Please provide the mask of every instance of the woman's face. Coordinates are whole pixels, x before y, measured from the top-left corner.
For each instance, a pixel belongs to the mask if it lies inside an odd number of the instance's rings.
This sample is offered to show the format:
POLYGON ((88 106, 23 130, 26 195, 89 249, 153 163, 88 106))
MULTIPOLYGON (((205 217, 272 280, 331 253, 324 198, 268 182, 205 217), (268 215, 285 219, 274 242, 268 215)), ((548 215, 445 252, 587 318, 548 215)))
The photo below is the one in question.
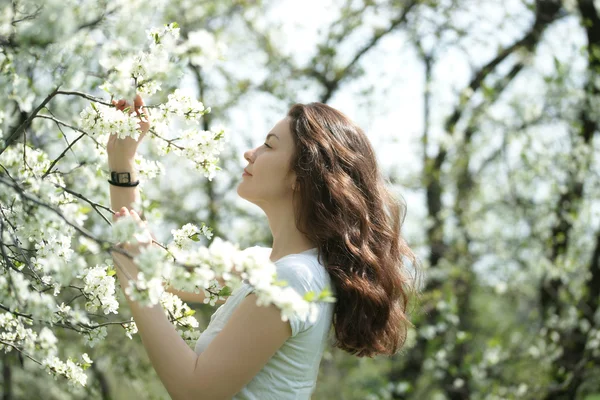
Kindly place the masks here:
POLYGON ((237 192, 239 196, 259 206, 273 204, 281 200, 291 199, 293 185, 295 181, 295 173, 289 171, 289 164, 294 151, 294 144, 289 125, 289 120, 287 116, 278 122, 266 136, 264 143, 258 147, 244 152, 244 157, 249 163, 245 168, 252 176, 244 175, 237 188, 237 192))

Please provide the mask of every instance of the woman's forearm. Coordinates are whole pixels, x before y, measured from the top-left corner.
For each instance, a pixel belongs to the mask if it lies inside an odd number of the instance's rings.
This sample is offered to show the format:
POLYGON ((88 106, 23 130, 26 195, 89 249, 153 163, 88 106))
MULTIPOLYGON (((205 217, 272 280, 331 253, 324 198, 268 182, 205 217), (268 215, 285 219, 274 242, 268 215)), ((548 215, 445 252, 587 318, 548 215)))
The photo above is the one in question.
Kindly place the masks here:
MULTIPOLYGON (((119 211, 122 207, 126 207, 129 209, 134 208, 143 219, 142 210, 132 207, 132 203, 136 203, 140 201, 140 192, 138 188, 140 186, 128 187, 122 187, 109 184, 111 209, 114 211, 119 211)), ((110 171, 121 172, 129 172, 130 174, 131 181, 134 182, 138 179, 137 171, 133 160, 118 161, 109 159, 108 164, 110 171)))
MULTIPOLYGON (((194 353, 177 332, 175 327, 166 316, 164 310, 160 304, 149 307, 142 306, 125 294, 129 306, 143 344, 154 368, 165 387, 173 399, 181 399, 190 398, 190 384, 193 380, 195 368, 198 356, 194 353)), ((117 278, 123 290, 128 286, 128 275, 134 275, 138 268, 133 261, 118 253, 113 253, 113 259, 121 268, 117 267, 117 278)))
POLYGON ((183 291, 180 291, 171 287, 172 286, 166 286, 165 291, 178 296, 182 301, 194 303, 203 303, 206 297, 203 291, 199 293, 195 293, 183 291))

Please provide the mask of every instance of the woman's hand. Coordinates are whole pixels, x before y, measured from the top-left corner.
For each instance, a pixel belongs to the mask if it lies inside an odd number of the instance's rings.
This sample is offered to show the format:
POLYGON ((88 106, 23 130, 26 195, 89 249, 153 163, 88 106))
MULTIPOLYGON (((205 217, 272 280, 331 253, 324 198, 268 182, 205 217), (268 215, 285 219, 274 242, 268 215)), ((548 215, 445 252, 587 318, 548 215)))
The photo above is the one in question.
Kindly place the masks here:
POLYGON ((137 242, 133 244, 129 242, 118 244, 118 247, 122 248, 133 256, 140 254, 140 249, 151 246, 153 241, 155 238, 154 236, 147 227, 147 222, 142 220, 135 210, 129 210, 125 207, 122 207, 119 212, 116 212, 113 216, 113 222, 125 217, 131 217, 137 225, 139 225, 144 231, 140 234, 134 235, 137 242))
POLYGON ((123 111, 129 107, 129 114, 135 112, 140 119, 139 128, 141 133, 138 140, 128 137, 124 139, 119 139, 116 133, 110 134, 107 145, 107 151, 109 162, 120 164, 121 163, 131 161, 134 159, 137 149, 142 140, 150 128, 150 118, 148 110, 144 105, 144 101, 138 93, 135 98, 133 107, 124 99, 117 101, 113 100, 112 103, 118 110, 123 111))
MULTIPOLYGON (((139 226, 143 228, 143 233, 135 235, 135 244, 128 241, 124 243, 118 243, 117 247, 124 249, 132 257, 136 256, 141 253, 141 249, 151 246, 155 237, 147 228, 147 223, 141 219, 135 210, 129 210, 125 207, 123 207, 113 215, 113 221, 117 221, 122 218, 127 217, 131 217, 139 226)), ((118 275, 124 274, 124 277, 128 279, 136 279, 138 273, 138 269, 132 258, 120 253, 115 251, 110 251, 111 254, 115 262, 118 275)))

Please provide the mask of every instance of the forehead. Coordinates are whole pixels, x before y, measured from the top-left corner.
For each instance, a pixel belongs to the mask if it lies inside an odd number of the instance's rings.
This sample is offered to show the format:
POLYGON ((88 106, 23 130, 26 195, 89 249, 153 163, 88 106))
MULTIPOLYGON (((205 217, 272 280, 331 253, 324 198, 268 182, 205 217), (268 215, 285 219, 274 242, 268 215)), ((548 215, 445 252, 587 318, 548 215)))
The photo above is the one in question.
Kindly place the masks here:
POLYGON ((274 136, 273 140, 277 141, 279 138, 279 142, 291 142, 291 133, 289 125, 289 120, 287 116, 276 123, 267 136, 267 138, 274 136))

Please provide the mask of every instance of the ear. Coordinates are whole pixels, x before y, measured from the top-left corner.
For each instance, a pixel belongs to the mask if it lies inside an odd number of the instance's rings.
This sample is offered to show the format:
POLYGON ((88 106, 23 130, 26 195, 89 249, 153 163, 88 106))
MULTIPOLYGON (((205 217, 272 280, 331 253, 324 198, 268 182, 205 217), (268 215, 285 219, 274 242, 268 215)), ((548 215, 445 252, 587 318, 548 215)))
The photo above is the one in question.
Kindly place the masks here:
POLYGON ((297 187, 297 176, 295 172, 294 171, 290 171, 289 174, 289 178, 288 176, 290 186, 292 191, 295 191, 297 187))

